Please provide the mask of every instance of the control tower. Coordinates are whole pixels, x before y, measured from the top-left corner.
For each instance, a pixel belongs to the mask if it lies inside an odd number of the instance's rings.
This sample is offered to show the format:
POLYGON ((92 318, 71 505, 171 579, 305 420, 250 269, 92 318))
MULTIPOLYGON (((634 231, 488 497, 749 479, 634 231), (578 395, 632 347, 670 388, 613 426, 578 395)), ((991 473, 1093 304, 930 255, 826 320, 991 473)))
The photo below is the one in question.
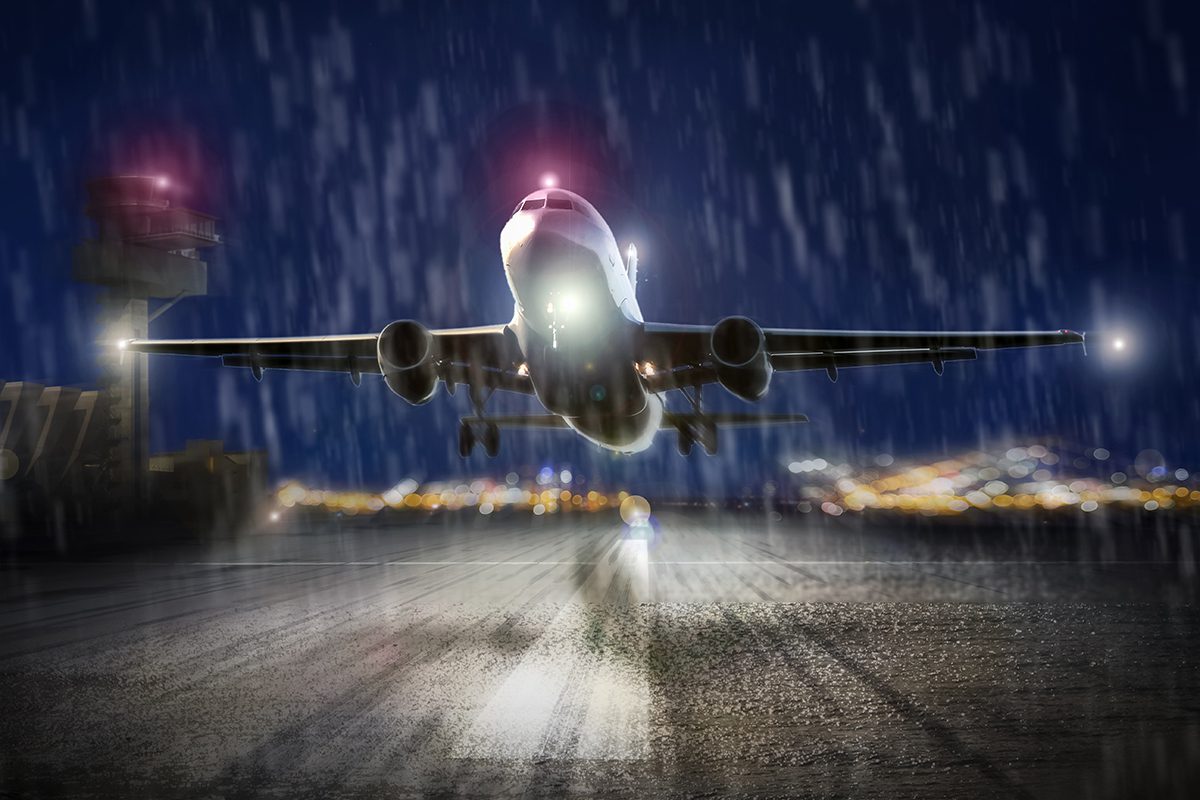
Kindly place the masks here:
POLYGON ((96 224, 96 236, 76 246, 73 256, 73 273, 76 280, 101 286, 101 337, 103 370, 99 389, 109 393, 106 472, 114 491, 123 499, 142 499, 149 467, 147 358, 144 354, 126 353, 116 347, 117 342, 131 338, 148 338, 148 324, 180 299, 207 293, 207 265, 199 256, 202 250, 220 244, 215 217, 169 204, 170 180, 160 176, 118 176, 95 179, 87 184, 88 204, 85 212, 96 224), (151 298, 166 301, 152 313, 149 308, 151 298))

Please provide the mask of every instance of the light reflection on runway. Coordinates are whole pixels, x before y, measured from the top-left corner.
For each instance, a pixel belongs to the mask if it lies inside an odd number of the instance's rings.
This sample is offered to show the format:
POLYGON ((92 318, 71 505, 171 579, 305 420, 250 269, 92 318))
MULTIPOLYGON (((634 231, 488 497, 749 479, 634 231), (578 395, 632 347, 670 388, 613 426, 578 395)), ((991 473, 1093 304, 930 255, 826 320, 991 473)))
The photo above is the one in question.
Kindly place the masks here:
POLYGON ((78 563, 8 567, 0 595, 0 789, 18 794, 73 795, 136 784, 155 796, 214 796, 272 791, 291 795, 650 796, 671 793, 785 794, 797 779, 815 794, 1050 795, 1067 787, 1119 785, 1122 774, 1169 782, 1153 763, 1185 769, 1200 758, 1200 693, 1195 563, 1181 555, 1193 534, 1097 538, 1095 532, 902 530, 744 515, 659 514, 656 535, 637 539, 615 519, 440 516, 419 524, 270 529, 238 541, 78 563))

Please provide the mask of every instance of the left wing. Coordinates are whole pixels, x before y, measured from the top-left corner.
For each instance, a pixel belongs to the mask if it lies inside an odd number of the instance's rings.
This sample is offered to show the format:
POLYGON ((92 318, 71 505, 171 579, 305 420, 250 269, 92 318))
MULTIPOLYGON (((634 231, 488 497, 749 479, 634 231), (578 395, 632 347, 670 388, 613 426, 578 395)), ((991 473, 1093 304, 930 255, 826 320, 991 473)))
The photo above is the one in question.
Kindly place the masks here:
MULTIPOLYGON (((834 381, 840 368, 922 363, 931 363, 939 374, 946 361, 975 360, 977 350, 1036 347, 1084 343, 1084 334, 1068 330, 1048 331, 1010 331, 924 332, 823 330, 762 328, 764 345, 772 367, 777 371, 790 371, 824 369, 834 381)), ((642 352, 645 360, 655 364, 654 374, 646 381, 654 392, 717 381, 710 348, 713 326, 646 323, 643 331, 642 352)))
MULTIPOLYGON (((249 368, 259 380, 265 370, 274 369, 348 373, 357 386, 362 374, 381 374, 378 356, 378 333, 328 336, 226 339, 158 340, 131 339, 120 343, 121 349, 129 352, 210 357, 220 357, 224 366, 249 368)), ((505 324, 468 328, 430 330, 435 342, 435 361, 439 377, 452 388, 458 383, 530 394, 532 389, 529 379, 516 371, 505 324)))

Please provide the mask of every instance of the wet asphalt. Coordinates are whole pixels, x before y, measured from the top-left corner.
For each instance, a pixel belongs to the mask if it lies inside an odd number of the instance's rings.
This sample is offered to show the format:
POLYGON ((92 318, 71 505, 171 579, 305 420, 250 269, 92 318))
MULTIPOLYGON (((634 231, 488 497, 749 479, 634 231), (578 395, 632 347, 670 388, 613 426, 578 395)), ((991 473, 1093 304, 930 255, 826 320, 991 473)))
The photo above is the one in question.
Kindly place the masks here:
POLYGON ((1066 530, 1035 525, 1013 530, 926 527, 813 517, 669 510, 656 513, 657 529, 632 533, 613 514, 396 516, 365 521, 288 518, 234 541, 166 547, 96 560, 10 564, 0 574, 0 797, 930 797, 1193 796, 1200 785, 1200 589, 1190 532, 1170 526, 1124 532, 1120 526, 1066 530))

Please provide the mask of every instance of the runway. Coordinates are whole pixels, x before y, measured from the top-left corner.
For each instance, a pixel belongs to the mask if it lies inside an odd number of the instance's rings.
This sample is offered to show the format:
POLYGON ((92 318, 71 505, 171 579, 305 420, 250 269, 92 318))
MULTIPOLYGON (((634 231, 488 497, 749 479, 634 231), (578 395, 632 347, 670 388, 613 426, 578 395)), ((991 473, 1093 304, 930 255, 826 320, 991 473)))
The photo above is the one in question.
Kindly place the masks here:
POLYGON ((0 595, 0 796, 641 797, 663 796, 1044 797, 1191 796, 1200 782, 1200 628, 1194 534, 1163 525, 1153 531, 923 528, 800 515, 659 511, 654 535, 631 535, 614 513, 549 516, 456 514, 324 521, 314 528, 288 518, 234 542, 169 548, 84 563, 42 563, 6 567, 0 595))

